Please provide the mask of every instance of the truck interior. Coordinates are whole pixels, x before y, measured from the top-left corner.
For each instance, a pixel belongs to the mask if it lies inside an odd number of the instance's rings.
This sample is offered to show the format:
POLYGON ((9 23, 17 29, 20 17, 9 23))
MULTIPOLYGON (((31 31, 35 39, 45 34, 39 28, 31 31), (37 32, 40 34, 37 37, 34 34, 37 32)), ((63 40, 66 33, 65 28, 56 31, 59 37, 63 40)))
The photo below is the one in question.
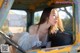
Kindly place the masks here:
MULTIPOLYGON (((23 20, 24 23, 26 20, 26 22, 24 26, 22 26, 25 30, 26 33, 27 32, 29 31, 29 27, 34 24, 37 24, 39 21, 42 13, 44 9, 45 8, 50 7, 54 7, 58 10, 61 20, 62 18, 64 29, 65 29, 64 33, 58 32, 56 33, 58 34, 49 34, 47 39, 49 40, 47 41, 51 41, 51 46, 48 50, 46 47, 42 47, 39 49, 44 49, 46 51, 54 50, 54 48, 58 48, 59 46, 59 49, 64 48, 64 46, 66 46, 74 44, 74 43, 76 39, 76 34, 75 36, 76 32, 75 20, 74 13, 74 5, 73 0, 22 0, 24 1, 20 0, 15 0, 14 2, 11 0, 12 1, 6 0, 1 0, 1 4, 0 5, 1 5, 0 8, 2 8, 3 4, 5 8, 9 5, 8 9, 9 8, 7 11, 4 11, 7 13, 3 13, 6 15, 4 16, 5 15, 0 15, 0 30, 1 28, 0 35, 1 35, 0 38, 1 42, 0 40, 0 44, 2 44, 6 42, 11 45, 13 46, 23 53, 26 53, 16 42, 9 38, 11 37, 7 36, 6 32, 10 32, 9 31, 9 29, 10 29, 12 30, 12 34, 13 33, 13 29, 12 29, 8 27, 19 27, 15 25, 17 24, 15 24, 11 25, 11 20, 9 20, 10 16, 9 18, 9 10, 14 10, 25 11, 27 15, 25 17, 25 21, 23 20), (8 26, 7 31, 4 30, 7 25, 7 28, 8 26), (10 2, 10 4, 6 4, 9 2, 10 2), (4 5, 4 3, 4 1, 6 3, 4 5), (13 4, 13 5, 11 4, 12 2, 13 4), (7 23, 6 21, 7 19, 7 23), (1 18, 2 17, 4 18, 1 18)), ((21 35, 23 31, 21 32, 20 33, 16 32, 18 33, 14 33, 15 37, 15 38, 12 39, 18 40, 16 39, 20 37, 18 36, 22 36, 21 35)), ((19 17, 15 17, 15 15, 11 15, 13 16, 12 19, 12 20, 14 24, 14 20, 19 17)), ((2 12, 6 9, 3 8, 3 10, 0 9, 0 12, 2 11, 2 12)), ((22 18, 24 18, 23 16, 22 18)))

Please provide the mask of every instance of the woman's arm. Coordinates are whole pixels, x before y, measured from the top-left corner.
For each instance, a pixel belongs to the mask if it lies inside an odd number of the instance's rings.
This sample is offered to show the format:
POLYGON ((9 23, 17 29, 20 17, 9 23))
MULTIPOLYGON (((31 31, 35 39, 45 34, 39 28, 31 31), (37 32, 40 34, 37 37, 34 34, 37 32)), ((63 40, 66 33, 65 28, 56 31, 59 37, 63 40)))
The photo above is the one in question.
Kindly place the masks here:
POLYGON ((36 33, 36 25, 33 25, 29 27, 29 31, 30 35, 35 35, 36 33))
POLYGON ((32 25, 29 29, 30 36, 31 35, 35 36, 36 35, 35 40, 34 38, 35 42, 34 40, 35 46, 33 43, 34 47, 33 45, 32 49, 37 49, 41 47, 38 47, 41 43, 41 41, 39 41, 39 37, 37 37, 36 33, 37 34, 36 30, 37 31, 36 25, 32 25), (38 43, 39 45, 37 45, 38 43))
POLYGON ((17 53, 16 50, 17 49, 12 46, 9 46, 10 52, 11 53, 17 53))

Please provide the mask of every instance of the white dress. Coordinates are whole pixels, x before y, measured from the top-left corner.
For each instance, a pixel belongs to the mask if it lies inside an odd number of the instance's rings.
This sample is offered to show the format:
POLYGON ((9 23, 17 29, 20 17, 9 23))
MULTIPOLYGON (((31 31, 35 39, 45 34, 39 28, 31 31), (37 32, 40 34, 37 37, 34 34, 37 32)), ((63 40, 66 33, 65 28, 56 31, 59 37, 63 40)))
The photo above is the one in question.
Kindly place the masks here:
POLYGON ((38 40, 40 39, 39 38, 38 35, 31 35, 27 32, 25 32, 21 37, 18 42, 19 46, 21 46, 25 51, 28 50, 32 49, 33 46, 37 46, 37 47, 41 46, 42 42, 38 40))

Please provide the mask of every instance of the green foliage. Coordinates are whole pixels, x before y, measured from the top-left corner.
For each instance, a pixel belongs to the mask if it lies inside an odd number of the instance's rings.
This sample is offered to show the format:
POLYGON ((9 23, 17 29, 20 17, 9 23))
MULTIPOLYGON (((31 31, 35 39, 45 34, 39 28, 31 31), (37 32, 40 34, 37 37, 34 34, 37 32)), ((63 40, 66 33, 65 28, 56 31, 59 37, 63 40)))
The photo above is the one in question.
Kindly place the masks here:
POLYGON ((63 23, 65 31, 71 33, 72 31, 72 23, 70 18, 65 18, 64 20, 63 18, 63 23))
POLYGON ((40 20, 40 16, 35 16, 34 19, 34 24, 37 24, 40 20))

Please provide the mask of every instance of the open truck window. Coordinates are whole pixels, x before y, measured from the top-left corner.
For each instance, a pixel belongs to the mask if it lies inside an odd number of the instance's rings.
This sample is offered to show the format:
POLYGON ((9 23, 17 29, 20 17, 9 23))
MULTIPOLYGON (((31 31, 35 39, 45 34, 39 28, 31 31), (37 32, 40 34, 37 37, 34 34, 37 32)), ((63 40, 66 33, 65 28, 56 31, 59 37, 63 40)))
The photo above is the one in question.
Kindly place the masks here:
POLYGON ((48 36, 48 40, 51 41, 51 47, 60 46, 69 45, 73 44, 73 43, 75 39, 76 38, 72 38, 74 37, 73 32, 73 10, 72 6, 66 6, 68 7, 55 8, 57 9, 59 13, 59 17, 60 17, 63 23, 64 31, 62 34, 60 31, 56 31, 58 32, 54 34, 49 34, 48 36))
MULTIPOLYGON (((64 7, 56 8, 57 12, 58 10, 59 16, 61 19, 63 23, 64 30, 65 30, 63 34, 56 34, 58 33, 54 34, 50 34, 52 35, 48 34, 48 41, 51 41, 51 47, 60 46, 69 45, 73 43, 74 41, 73 36, 74 38, 73 31, 73 7, 71 6, 66 6, 68 7, 64 7), (64 34, 65 33, 67 34, 64 34)), ((42 14, 43 11, 37 11, 39 12, 35 12, 34 17, 34 24, 38 24, 40 20, 40 18, 42 14)), ((45 25, 45 27, 46 27, 46 26, 45 25)))
POLYGON ((26 31, 26 25, 27 13, 25 11, 21 10, 10 10, 8 14, 7 18, 4 23, 1 29, 3 32, 8 33, 6 32, 11 32, 15 34, 21 33, 26 31))
POLYGON ((39 23, 40 19, 41 16, 43 11, 37 11, 39 12, 35 12, 34 15, 34 24, 35 24, 39 23))

